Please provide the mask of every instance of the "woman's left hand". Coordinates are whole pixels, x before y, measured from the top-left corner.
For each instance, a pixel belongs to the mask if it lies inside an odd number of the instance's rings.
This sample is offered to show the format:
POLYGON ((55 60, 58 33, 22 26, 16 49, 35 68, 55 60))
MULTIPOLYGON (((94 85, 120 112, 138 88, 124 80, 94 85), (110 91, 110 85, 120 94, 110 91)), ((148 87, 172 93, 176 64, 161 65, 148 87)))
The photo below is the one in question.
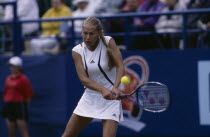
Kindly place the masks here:
POLYGON ((121 91, 117 88, 115 87, 112 89, 113 99, 119 100, 119 94, 121 94, 121 91))

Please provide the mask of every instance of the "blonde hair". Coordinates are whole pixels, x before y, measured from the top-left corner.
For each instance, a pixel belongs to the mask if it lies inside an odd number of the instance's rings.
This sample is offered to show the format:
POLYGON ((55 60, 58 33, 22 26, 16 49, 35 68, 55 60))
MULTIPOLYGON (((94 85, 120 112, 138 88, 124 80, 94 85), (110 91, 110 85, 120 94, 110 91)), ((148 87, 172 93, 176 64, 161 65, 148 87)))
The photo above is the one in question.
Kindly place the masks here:
POLYGON ((100 20, 94 17, 89 17, 85 19, 83 23, 83 27, 85 25, 90 25, 96 28, 97 31, 100 32, 100 37, 102 41, 107 48, 108 62, 108 66, 110 71, 115 65, 115 64, 112 54, 111 50, 108 46, 108 44, 107 44, 105 39, 102 25, 100 20))

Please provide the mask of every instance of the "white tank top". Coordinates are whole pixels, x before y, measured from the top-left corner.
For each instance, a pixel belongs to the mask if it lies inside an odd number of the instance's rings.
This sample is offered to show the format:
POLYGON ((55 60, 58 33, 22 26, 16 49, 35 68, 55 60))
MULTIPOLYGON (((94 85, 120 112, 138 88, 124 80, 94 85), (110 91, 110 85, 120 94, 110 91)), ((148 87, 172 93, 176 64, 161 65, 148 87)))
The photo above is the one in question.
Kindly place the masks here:
MULTIPOLYGON (((103 86, 110 90, 112 89, 116 78, 116 69, 114 66, 109 72, 108 63, 108 57, 106 48, 108 48, 104 44, 101 39, 100 39, 99 43, 97 47, 94 51, 90 51, 87 47, 84 42, 81 44, 75 46, 72 50, 78 53, 82 57, 83 65, 87 74, 90 79, 103 86)), ((92 89, 86 88, 84 92, 96 94, 101 94, 100 92, 92 90, 92 89)), ((111 38, 110 36, 105 36, 106 43, 108 44, 111 38)))

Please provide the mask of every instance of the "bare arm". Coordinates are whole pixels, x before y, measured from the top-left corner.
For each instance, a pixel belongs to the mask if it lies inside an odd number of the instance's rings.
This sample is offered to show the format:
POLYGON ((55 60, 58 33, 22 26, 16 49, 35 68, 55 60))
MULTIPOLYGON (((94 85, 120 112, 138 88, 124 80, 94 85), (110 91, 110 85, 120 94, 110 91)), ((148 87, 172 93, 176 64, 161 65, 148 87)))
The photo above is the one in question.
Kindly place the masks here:
POLYGON ((77 73, 80 80, 83 85, 91 89, 102 93, 103 97, 106 99, 110 99, 112 98, 111 93, 111 91, 106 88, 105 87, 98 84, 92 80, 90 79, 89 78, 87 75, 83 66, 82 60, 81 56, 77 53, 73 51, 72 50, 72 55, 74 60, 77 73))

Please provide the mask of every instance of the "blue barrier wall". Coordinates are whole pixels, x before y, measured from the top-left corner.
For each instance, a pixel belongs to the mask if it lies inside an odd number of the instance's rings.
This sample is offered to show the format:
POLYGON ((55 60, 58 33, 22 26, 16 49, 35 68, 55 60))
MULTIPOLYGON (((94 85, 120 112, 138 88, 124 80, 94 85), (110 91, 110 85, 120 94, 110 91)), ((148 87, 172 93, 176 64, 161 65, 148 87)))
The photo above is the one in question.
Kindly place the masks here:
MULTIPOLYGON (((209 85, 210 63, 210 50, 204 49, 197 50, 193 50, 176 51, 178 50, 162 51, 130 51, 122 52, 126 69, 126 73, 132 78, 132 82, 128 87, 124 87, 123 91, 131 87, 135 87, 137 82, 154 81, 159 81, 164 83, 169 86, 172 96, 172 104, 169 110, 162 113, 156 114, 141 111, 134 116, 130 115, 134 110, 127 108, 126 106, 131 105, 131 102, 123 102, 125 121, 119 124, 118 136, 201 136, 209 136, 210 132, 210 114, 209 110, 210 106, 209 85)), ((79 99, 83 92, 83 87, 80 83, 77 77, 72 58, 70 54, 65 55, 49 56, 41 56, 37 57, 31 56, 23 56, 24 66, 25 73, 31 81, 34 89, 35 95, 32 100, 30 112, 29 129, 32 137, 60 137, 71 114, 79 99)), ((2 98, 2 92, 4 80, 9 73, 8 67, 6 64, 8 57, 0 57, 0 66, 1 70, 0 77, 0 109, 3 105, 2 98)), ((102 129, 100 121, 94 120, 85 130, 81 132, 80 136, 101 136, 102 129)), ((7 135, 4 119, 0 118, 0 137, 6 137, 7 135)))

